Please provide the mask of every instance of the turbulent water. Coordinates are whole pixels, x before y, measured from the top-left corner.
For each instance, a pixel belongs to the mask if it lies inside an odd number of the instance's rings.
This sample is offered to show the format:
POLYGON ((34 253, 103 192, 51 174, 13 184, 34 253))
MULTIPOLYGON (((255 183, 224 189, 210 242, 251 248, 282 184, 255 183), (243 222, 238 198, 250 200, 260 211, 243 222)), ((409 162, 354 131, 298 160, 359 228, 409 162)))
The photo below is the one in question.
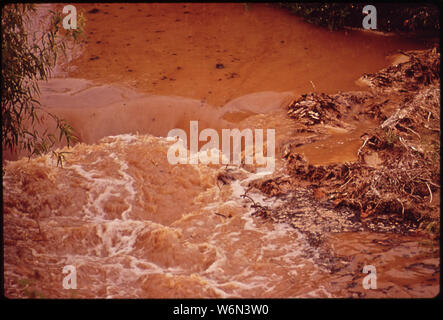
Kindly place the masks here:
POLYGON ((77 145, 68 156, 63 169, 56 167, 50 157, 18 161, 8 166, 8 172, 4 178, 5 201, 5 234, 15 234, 5 242, 5 274, 9 294, 17 294, 17 269, 20 275, 37 276, 40 290, 56 296, 67 296, 67 292, 61 286, 63 265, 75 265, 78 269, 78 296, 97 297, 261 297, 294 296, 303 292, 306 296, 320 291, 308 278, 321 271, 307 258, 302 258, 303 237, 283 225, 263 225, 252 218, 247 205, 239 196, 245 192, 245 184, 255 176, 237 168, 233 169, 242 179, 225 186, 216 179, 220 168, 203 166, 171 166, 165 159, 168 145, 172 143, 166 139, 149 136, 122 135, 107 138, 97 145, 77 145), (294 276, 304 280, 288 286, 294 276))
MULTIPOLYGON (((339 76, 330 70, 324 83, 321 79, 329 60, 318 47, 322 40, 332 36, 339 44, 347 43, 346 36, 329 33, 295 20, 301 31, 287 30, 291 17, 261 6, 249 12, 235 5, 217 6, 207 10, 196 4, 190 8, 200 14, 200 22, 206 19, 223 19, 221 24, 209 24, 208 35, 220 28, 232 28, 222 14, 229 11, 237 23, 260 28, 256 35, 275 32, 288 33, 291 39, 307 31, 320 35, 312 44, 318 54, 303 62, 305 67, 315 65, 313 73, 301 78, 284 71, 289 66, 274 61, 284 61, 299 48, 276 49, 274 58, 264 54, 259 62, 249 66, 251 51, 235 51, 242 64, 237 69, 241 78, 233 77, 231 83, 220 85, 217 77, 212 79, 213 70, 194 69, 194 73, 176 77, 176 85, 171 89, 167 85, 141 90, 139 85, 127 87, 126 73, 117 85, 99 83, 103 77, 115 81, 119 74, 111 60, 122 57, 121 47, 108 46, 117 51, 108 56, 103 52, 94 71, 84 74, 85 80, 73 78, 54 79, 42 85, 42 104, 50 111, 65 118, 75 129, 82 143, 62 150, 67 152, 61 166, 50 154, 41 157, 5 162, 3 179, 4 225, 4 259, 5 293, 9 297, 89 298, 250 297, 429 297, 438 293, 439 271, 438 249, 433 241, 415 236, 358 232, 326 234, 324 246, 318 247, 303 233, 285 224, 274 224, 253 216, 254 204, 278 206, 277 202, 249 189, 249 182, 262 177, 254 165, 170 165, 166 153, 175 140, 166 137, 169 129, 180 128, 189 133, 189 120, 199 120, 199 130, 212 127, 219 132, 223 128, 276 128, 276 174, 285 174, 281 150, 294 134, 297 124, 286 116, 285 105, 298 92, 313 87, 330 90, 337 87, 355 89, 355 84, 347 78, 334 87, 339 76), (377 265, 378 290, 367 290, 362 287, 364 265, 377 265), (77 290, 65 290, 63 267, 73 265, 77 272, 77 290), (207 88, 217 88, 209 99, 207 88), (253 69, 261 64, 263 69, 257 73, 253 69), (248 71, 250 78, 241 79, 248 71), (281 25, 272 18, 281 18, 281 25)), ((361 142, 360 136, 366 127, 357 122, 348 131, 325 127, 326 139, 299 148, 312 162, 321 164, 353 160, 361 142)), ((357 70, 348 64, 358 76, 386 62, 381 39, 365 38, 377 47, 378 56, 357 70)), ((163 22, 183 13, 169 6, 151 6, 152 18, 163 22)), ((91 45, 77 63, 77 72, 87 69, 90 55, 99 41, 92 34, 91 45)), ((142 84, 146 77, 137 73, 144 63, 142 58, 130 56, 127 61, 136 72, 130 76, 142 84)), ((299 204, 301 210, 314 210, 312 191, 299 186, 304 198, 299 204)), ((187 71, 199 61, 190 52, 183 60, 182 68, 187 71)), ((349 55, 358 46, 349 40, 343 52, 330 51, 333 56, 349 55)), ((102 20, 91 14, 92 28, 99 38, 107 29, 96 29, 102 20)), ((100 10, 112 13, 123 12, 119 6, 100 5, 100 10)), ((126 9, 122 16, 134 14, 147 8, 135 6, 126 9)), ((240 40, 234 37, 231 43, 225 38, 226 49, 237 48, 240 40)), ((281 46, 283 42, 265 39, 257 42, 281 46)), ((170 55, 151 68, 168 65, 170 55)), ((142 33, 128 35, 133 45, 142 33)), ((398 46, 411 47, 411 43, 395 40, 398 46)), ((123 22, 116 34, 126 34, 123 22)), ((157 47, 172 45, 169 38, 157 47)), ((132 20, 131 30, 138 30, 136 20, 132 20)), ((293 46, 305 45, 305 36, 293 46)), ((349 39, 366 39, 355 34, 349 39)), ((243 40, 255 38, 250 32, 243 40)), ((207 37, 207 46, 216 45, 207 37)), ((345 67, 340 71, 351 78, 345 67)), ((169 32, 182 32, 179 27, 169 32)), ((205 37, 197 31, 195 37, 205 37)), ((329 208, 321 208, 327 214, 329 208)))
MULTIPOLYGON (((69 150, 63 168, 57 167, 50 155, 30 160, 24 159, 7 164, 4 180, 5 286, 7 296, 24 296, 22 280, 31 281, 27 286, 48 297, 105 297, 109 298, 136 297, 314 297, 349 296, 354 286, 357 294, 361 295, 362 262, 377 264, 385 284, 378 284, 383 290, 376 292, 381 296, 429 296, 434 295, 438 258, 432 258, 431 247, 424 244, 420 246, 414 237, 361 234, 345 234, 331 240, 339 260, 334 262, 335 273, 321 262, 321 250, 311 248, 305 236, 286 225, 266 223, 251 216, 251 201, 240 196, 246 192, 248 182, 259 176, 238 167, 195 165, 171 165, 165 160, 168 146, 174 141, 147 135, 121 135, 108 137, 93 145, 80 144, 69 150), (70 264, 77 268, 77 291, 63 289, 63 267, 70 264), (222 171, 238 178, 226 185, 217 178, 222 171), (364 254, 357 254, 362 249, 364 254)), ((261 195, 248 192, 255 202, 270 205, 261 195)))

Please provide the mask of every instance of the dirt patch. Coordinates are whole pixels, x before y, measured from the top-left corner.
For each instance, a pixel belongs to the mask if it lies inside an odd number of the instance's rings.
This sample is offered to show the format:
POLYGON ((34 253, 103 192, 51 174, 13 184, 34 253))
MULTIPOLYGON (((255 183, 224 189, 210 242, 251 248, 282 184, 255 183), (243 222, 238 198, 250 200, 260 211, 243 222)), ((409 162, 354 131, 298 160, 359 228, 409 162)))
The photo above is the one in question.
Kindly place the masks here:
MULTIPOLYGON (((271 207, 258 206, 254 214, 278 222, 286 222, 298 229, 317 236, 325 232, 336 232, 366 230, 380 232, 395 232, 406 233, 431 227, 438 233, 440 205, 440 89, 439 66, 440 53, 434 50, 414 51, 402 53, 410 57, 407 61, 387 68, 376 74, 362 76, 371 88, 371 92, 350 92, 331 95, 310 93, 290 102, 288 116, 301 124, 299 132, 322 132, 327 125, 348 129, 352 119, 373 118, 378 124, 361 135, 361 145, 357 152, 356 161, 326 165, 313 165, 297 151, 302 139, 296 138, 284 148, 283 156, 287 161, 287 175, 253 182, 249 185, 274 198, 279 205, 271 207), (316 202, 312 210, 302 211, 297 209, 305 201, 316 202), (301 192, 300 185, 306 190, 301 192)), ((305 143, 310 143, 316 139, 314 134, 310 141, 305 143)))

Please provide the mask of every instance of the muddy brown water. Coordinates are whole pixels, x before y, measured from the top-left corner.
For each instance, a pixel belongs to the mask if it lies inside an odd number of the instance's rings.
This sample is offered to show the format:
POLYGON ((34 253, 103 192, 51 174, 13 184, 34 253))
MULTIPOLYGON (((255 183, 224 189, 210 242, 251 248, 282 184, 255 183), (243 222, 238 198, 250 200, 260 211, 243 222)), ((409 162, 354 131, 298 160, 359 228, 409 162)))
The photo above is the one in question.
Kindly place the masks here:
MULTIPOLYGON (((248 10, 241 4, 78 4, 86 13, 88 42, 69 64, 63 65, 57 77, 42 85, 42 106, 71 122, 82 142, 70 150, 61 169, 50 156, 7 162, 3 179, 4 208, 5 292, 8 297, 25 297, 34 294, 52 298, 93 297, 127 298, 200 297, 431 297, 439 292, 439 244, 424 236, 356 232, 329 234, 322 248, 313 247, 302 233, 284 224, 273 224, 252 216, 251 202, 243 197, 249 181, 261 176, 249 168, 228 167, 238 178, 227 185, 219 182, 218 174, 227 168, 217 165, 170 165, 165 157, 172 140, 165 138, 169 130, 180 127, 189 133, 189 120, 199 120, 199 128, 276 128, 276 172, 284 172, 279 150, 295 132, 296 124, 286 116, 285 106, 294 96, 311 91, 330 93, 349 90, 363 90, 355 82, 364 72, 375 72, 391 63, 396 50, 420 49, 425 45, 419 41, 352 31, 331 32, 308 24, 282 10, 266 5, 251 5, 248 10), (362 286, 364 264, 377 267, 378 289, 366 290, 362 286), (63 289, 63 268, 68 264, 77 268, 77 290, 63 289)), ((362 141, 360 136, 372 123, 355 123, 350 131, 328 128, 320 141, 299 148, 314 165, 354 160, 362 141)), ((249 192, 253 200, 264 204, 270 201, 262 195, 249 192)))

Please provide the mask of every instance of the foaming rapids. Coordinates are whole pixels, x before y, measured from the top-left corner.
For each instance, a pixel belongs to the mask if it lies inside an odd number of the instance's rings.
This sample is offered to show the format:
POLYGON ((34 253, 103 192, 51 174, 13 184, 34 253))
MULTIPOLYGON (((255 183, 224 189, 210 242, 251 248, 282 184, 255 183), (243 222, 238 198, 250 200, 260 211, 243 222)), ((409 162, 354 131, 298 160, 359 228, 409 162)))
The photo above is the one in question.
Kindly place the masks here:
MULTIPOLYGON (((380 261, 379 247, 373 246, 383 235, 350 234, 340 243, 342 235, 328 235, 329 240, 324 247, 313 246, 311 237, 285 224, 276 224, 251 215, 258 206, 277 208, 286 199, 264 196, 248 186, 253 180, 266 178, 268 172, 258 170, 258 164, 206 164, 202 163, 170 164, 168 152, 177 139, 165 136, 172 128, 181 128, 189 135, 190 120, 198 120, 199 129, 213 128, 219 133, 222 128, 255 129, 275 128, 275 176, 285 176, 283 155, 285 146, 297 135, 297 124, 286 115, 285 105, 292 93, 261 92, 241 97, 216 110, 195 100, 176 97, 144 96, 111 87, 89 87, 89 82, 80 82, 81 86, 65 96, 66 107, 57 107, 57 94, 45 96, 45 106, 74 124, 82 142, 73 147, 58 149, 65 156, 61 166, 51 154, 29 159, 25 157, 16 161, 5 161, 3 178, 5 294, 9 297, 42 296, 52 298, 219 298, 343 297, 365 294, 375 297, 394 296, 432 296, 437 288, 422 281, 434 277, 432 266, 440 264, 438 259, 428 259, 429 252, 412 237, 389 235, 389 240, 410 243, 409 247, 392 250, 380 261), (381 280, 387 289, 367 293, 358 283, 362 265, 375 260, 389 277, 381 280), (408 272, 408 278, 414 286, 412 291, 396 280, 399 271, 406 263, 412 266, 424 266, 420 273, 408 272), (72 266, 76 269, 77 290, 63 288, 65 266, 72 266), (91 106, 93 96, 101 93, 108 98, 106 105, 91 106), (349 254, 345 243, 352 243, 357 252, 368 252, 362 255, 349 254), (410 260, 404 261, 404 252, 414 252, 410 260), (328 251, 327 246, 340 251, 340 255, 328 251), (81 100, 86 104, 74 107, 81 100)), ((360 136, 366 127, 360 124, 360 128, 344 132, 325 127, 331 137, 298 148, 312 161, 324 160, 325 149, 331 161, 352 161, 361 143, 360 136)), ((300 202, 300 212, 314 210, 317 204, 306 199, 300 202)), ((183 151, 186 158, 200 157, 202 150, 195 154, 185 147, 183 151)), ((58 88, 52 84, 44 90, 65 91, 64 85, 58 88)), ((322 207, 322 212, 335 209, 322 207)))
MULTIPOLYGON (((309 276, 322 271, 301 254, 306 242, 300 234, 286 226, 265 224, 251 216, 250 201, 241 197, 245 192, 248 182, 260 176, 239 167, 211 165, 170 165, 166 158, 168 148, 173 142, 168 139, 145 135, 126 135, 108 136, 93 145, 79 144, 69 149, 61 169, 49 155, 7 163, 3 183, 5 207, 4 215, 5 241, 5 274, 7 295, 20 295, 20 278, 24 275, 36 281, 41 291, 52 297, 100 297, 111 298, 134 297, 274 297, 307 295, 310 291, 309 276), (77 271, 77 291, 65 290, 62 286, 64 265, 74 265, 77 271), (240 178, 229 184, 221 184, 217 177, 220 172, 228 169, 240 178)), ((260 196, 248 193, 256 201, 267 201, 260 196)))

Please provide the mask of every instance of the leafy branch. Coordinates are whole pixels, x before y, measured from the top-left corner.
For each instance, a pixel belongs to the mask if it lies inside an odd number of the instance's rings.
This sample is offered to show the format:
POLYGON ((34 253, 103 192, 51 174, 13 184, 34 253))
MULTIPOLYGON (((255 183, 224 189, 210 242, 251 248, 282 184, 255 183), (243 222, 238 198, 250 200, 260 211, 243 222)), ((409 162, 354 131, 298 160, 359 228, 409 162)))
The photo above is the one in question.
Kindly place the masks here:
POLYGON ((61 52, 66 56, 66 44, 70 41, 78 42, 79 36, 83 34, 85 22, 84 15, 80 12, 78 29, 65 31, 61 29, 62 17, 60 13, 51 11, 49 25, 42 31, 30 31, 30 24, 37 8, 32 4, 9 4, 3 7, 2 24, 2 82, 1 86, 2 92, 1 102, 2 110, 2 149, 9 150, 14 153, 21 150, 27 151, 29 156, 40 155, 48 152, 56 143, 55 133, 48 133, 46 129, 42 134, 38 131, 36 125, 42 123, 45 113, 56 122, 56 130, 59 134, 59 141, 65 139, 68 146, 78 140, 73 133, 73 128, 62 119, 42 108, 39 101, 40 91, 38 80, 48 80, 61 52))

